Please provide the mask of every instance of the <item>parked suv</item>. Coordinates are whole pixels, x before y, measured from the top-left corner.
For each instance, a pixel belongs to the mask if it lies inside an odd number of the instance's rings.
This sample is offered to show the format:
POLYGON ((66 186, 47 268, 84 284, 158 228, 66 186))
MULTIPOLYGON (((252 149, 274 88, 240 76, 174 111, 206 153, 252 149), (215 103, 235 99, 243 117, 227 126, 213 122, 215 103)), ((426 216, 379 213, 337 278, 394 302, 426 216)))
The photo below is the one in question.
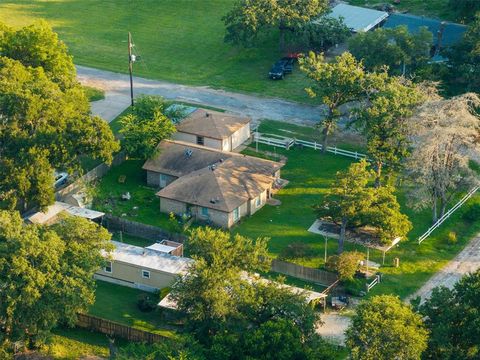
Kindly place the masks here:
POLYGON ((272 80, 283 79, 285 75, 285 74, 292 73, 295 59, 291 57, 285 57, 279 60, 274 64, 269 72, 269 78, 274 79, 272 80))

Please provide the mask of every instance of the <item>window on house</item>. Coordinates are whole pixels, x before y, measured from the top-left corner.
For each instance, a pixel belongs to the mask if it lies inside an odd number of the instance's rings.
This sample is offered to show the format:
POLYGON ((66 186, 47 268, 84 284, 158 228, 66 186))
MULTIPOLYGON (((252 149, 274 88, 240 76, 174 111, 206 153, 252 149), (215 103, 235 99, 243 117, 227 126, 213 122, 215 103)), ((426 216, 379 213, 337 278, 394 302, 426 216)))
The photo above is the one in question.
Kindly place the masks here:
POLYGON ((237 208, 233 210, 233 220, 236 221, 239 219, 239 208, 237 208))
POLYGON ((208 208, 202 207, 201 210, 201 215, 205 217, 208 217, 209 215, 209 213, 208 208))
POLYGON ((198 145, 202 145, 203 147, 204 143, 204 137, 200 136, 197 136, 197 143, 198 145))
POLYGON ((144 270, 142 270, 142 278, 144 278, 149 279, 150 277, 150 271, 144 270))
POLYGON ((111 261, 107 261, 105 264, 104 271, 107 273, 112 273, 112 263, 111 261))
POLYGON ((261 194, 256 200, 256 207, 260 207, 262 203, 261 196, 261 194))

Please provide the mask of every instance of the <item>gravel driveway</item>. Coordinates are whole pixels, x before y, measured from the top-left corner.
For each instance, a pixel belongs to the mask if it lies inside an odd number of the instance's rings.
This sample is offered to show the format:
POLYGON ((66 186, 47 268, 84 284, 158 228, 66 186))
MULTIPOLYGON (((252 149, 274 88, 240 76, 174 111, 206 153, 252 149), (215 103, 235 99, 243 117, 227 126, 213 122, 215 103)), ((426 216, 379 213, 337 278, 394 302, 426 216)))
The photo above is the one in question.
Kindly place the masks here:
MULTIPOLYGON (((307 105, 279 99, 237 93, 214 89, 207 87, 181 85, 167 82, 134 77, 134 95, 144 94, 153 95, 160 95, 168 99, 173 100, 202 104, 223 109, 233 113, 249 116, 255 121, 262 119, 267 119, 312 125, 320 120, 323 113, 323 107, 307 105)), ((106 95, 106 99, 92 103, 92 112, 103 117, 106 121, 111 121, 130 105, 130 88, 128 75, 90 68, 77 65, 77 74, 81 83, 103 89, 106 95)))
POLYGON ((422 303, 428 298, 429 298, 432 292, 433 288, 440 286, 444 286, 451 289, 464 275, 475 271, 480 268, 480 235, 478 235, 472 239, 466 247, 452 260, 443 268, 433 276, 416 292, 412 295, 406 298, 406 301, 410 301, 420 295, 422 303))

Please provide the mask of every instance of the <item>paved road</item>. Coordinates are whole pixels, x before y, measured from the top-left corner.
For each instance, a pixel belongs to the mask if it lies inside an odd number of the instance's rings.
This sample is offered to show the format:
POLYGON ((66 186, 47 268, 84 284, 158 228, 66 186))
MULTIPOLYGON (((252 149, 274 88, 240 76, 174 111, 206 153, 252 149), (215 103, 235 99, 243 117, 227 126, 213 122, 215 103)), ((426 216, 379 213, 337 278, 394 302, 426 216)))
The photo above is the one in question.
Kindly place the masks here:
POLYGON ((430 297, 433 289, 438 286, 444 286, 451 289, 464 275, 475 271, 480 268, 480 235, 478 235, 472 239, 466 247, 451 261, 443 268, 433 276, 415 293, 407 298, 406 301, 420 296, 422 301, 423 302, 430 297))
MULTIPOLYGON (((134 77, 134 87, 135 95, 143 94, 160 95, 168 99, 203 104, 224 109, 230 112, 250 116, 253 120, 268 119, 305 124, 312 124, 319 121, 323 112, 321 106, 312 106, 279 99, 236 93, 204 87, 180 85, 167 82, 134 77)), ((106 93, 106 99, 92 104, 92 113, 101 116, 108 121, 112 120, 122 112, 130 103, 129 97, 130 91, 128 75, 90 68, 77 66, 78 77, 81 82, 104 89, 106 93)))

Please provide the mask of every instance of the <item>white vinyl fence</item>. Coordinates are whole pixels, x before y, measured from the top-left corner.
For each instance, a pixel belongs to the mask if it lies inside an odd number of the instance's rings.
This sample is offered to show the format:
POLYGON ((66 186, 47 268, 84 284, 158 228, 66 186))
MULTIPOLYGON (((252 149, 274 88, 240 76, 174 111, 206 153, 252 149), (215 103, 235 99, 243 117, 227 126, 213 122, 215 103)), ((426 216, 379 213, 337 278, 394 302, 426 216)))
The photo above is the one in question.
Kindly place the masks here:
POLYGON ((430 236, 432 232, 436 229, 446 220, 457 210, 469 199, 475 194, 480 187, 480 186, 477 186, 472 189, 458 202, 451 208, 440 218, 422 235, 420 236, 418 240, 418 244, 421 244, 424 240, 430 236))
MULTIPOLYGON (((316 150, 322 150, 322 144, 316 142, 312 142, 303 140, 287 138, 282 137, 272 134, 264 134, 256 132, 254 136, 254 141, 258 143, 284 148, 288 150, 292 145, 298 145, 316 150)), ((360 153, 356 151, 351 151, 329 146, 326 151, 336 155, 340 155, 349 157, 357 159, 368 159, 366 154, 360 153)))

